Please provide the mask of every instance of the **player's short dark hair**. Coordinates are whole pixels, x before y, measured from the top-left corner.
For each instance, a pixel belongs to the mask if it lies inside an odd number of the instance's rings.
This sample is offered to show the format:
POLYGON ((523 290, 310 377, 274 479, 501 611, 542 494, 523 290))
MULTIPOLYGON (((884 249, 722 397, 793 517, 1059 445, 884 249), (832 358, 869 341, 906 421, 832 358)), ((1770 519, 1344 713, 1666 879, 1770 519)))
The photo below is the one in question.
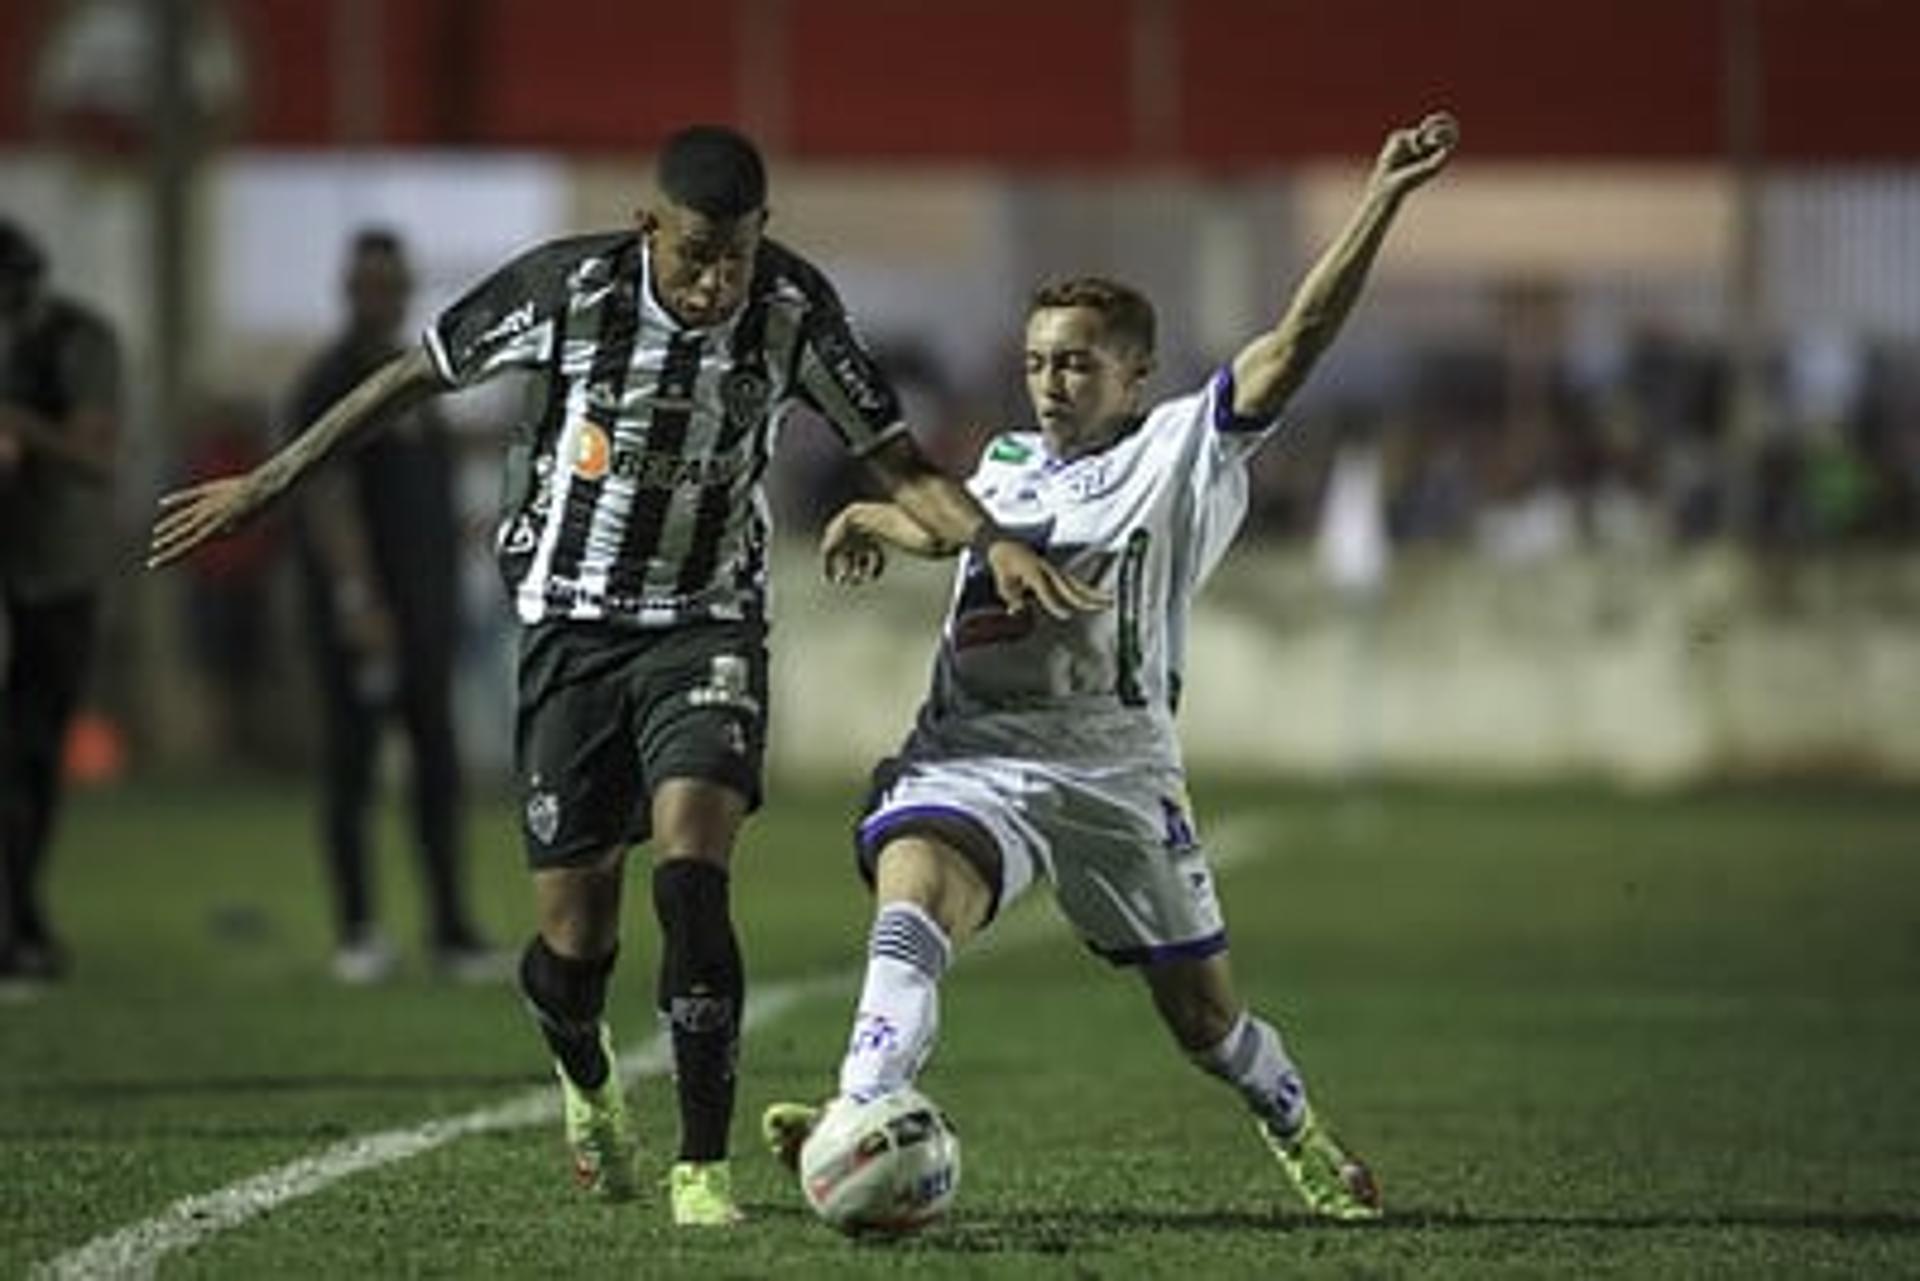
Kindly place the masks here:
POLYGON ((1029 314, 1042 310, 1062 308, 1087 308, 1100 314, 1109 337, 1145 356, 1153 355, 1156 339, 1156 319, 1152 303, 1136 289, 1108 278, 1087 276, 1045 282, 1034 290, 1030 301, 1029 314))
POLYGON ((0 277, 29 281, 36 280, 43 274, 46 264, 45 256, 38 243, 26 230, 10 219, 0 215, 0 277))
POLYGON ((716 220, 733 220, 765 208, 767 192, 765 167, 759 151, 746 136, 720 125, 695 125, 675 133, 665 143, 656 163, 657 180, 663 193, 675 203, 716 220))
POLYGON ((350 258, 356 259, 366 254, 384 254, 403 260, 406 256, 405 242, 397 231, 386 226, 367 226, 355 231, 351 241, 349 251, 350 258))

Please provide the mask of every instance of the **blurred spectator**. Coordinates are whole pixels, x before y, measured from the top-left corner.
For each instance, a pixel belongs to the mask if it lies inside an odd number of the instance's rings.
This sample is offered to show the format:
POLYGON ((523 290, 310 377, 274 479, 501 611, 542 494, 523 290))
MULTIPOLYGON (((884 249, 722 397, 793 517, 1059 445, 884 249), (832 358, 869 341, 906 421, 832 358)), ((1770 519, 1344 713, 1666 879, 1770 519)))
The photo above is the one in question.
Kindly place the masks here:
POLYGON ((120 412, 120 362, 115 334, 93 311, 44 290, 45 259, 24 230, 0 217, 0 655, 6 656, 0 690, 0 883, 6 906, 0 934, 0 982, 37 983, 60 978, 67 954, 50 927, 40 893, 58 807, 63 741, 89 675, 101 587, 113 555, 112 493, 120 412))
MULTIPOLYGON (((272 588, 278 551, 278 525, 264 520, 212 545, 186 565, 188 639, 193 659, 215 694, 217 748, 224 759, 257 761, 271 758, 279 741, 262 722, 262 687, 272 652, 272 588)), ((188 478, 198 480, 247 471, 266 457, 268 430, 265 408, 246 400, 213 400, 194 415, 186 461, 188 478)))
MULTIPOLYGON (((500 976, 503 959, 478 936, 465 906, 459 770, 452 718, 451 681, 457 625, 457 524, 452 486, 454 461, 448 430, 437 409, 430 403, 406 411, 403 419, 343 462, 317 475, 299 506, 298 537, 306 616, 319 683, 324 729, 323 835, 339 930, 334 972, 343 982, 364 983, 384 980, 397 963, 393 947, 377 926, 368 864, 367 831, 383 722, 396 712, 409 740, 414 828, 429 914, 429 947, 437 970, 451 977, 477 980, 500 976)), ((413 286, 405 249, 395 234, 371 228, 353 239, 345 266, 346 329, 303 376, 294 401, 295 422, 302 431, 376 368, 398 354, 413 286)))

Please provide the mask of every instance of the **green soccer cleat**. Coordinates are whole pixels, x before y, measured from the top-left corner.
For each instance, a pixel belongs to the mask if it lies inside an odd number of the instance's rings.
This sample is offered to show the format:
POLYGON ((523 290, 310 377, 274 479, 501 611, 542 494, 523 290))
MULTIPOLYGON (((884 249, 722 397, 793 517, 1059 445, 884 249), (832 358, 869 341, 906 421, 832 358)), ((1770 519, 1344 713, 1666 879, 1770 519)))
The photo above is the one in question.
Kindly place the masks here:
POLYGON ((600 1024, 600 1040, 609 1068, 607 1077, 597 1089, 584 1089, 573 1082, 558 1063, 555 1068, 563 1091, 565 1136, 572 1155, 575 1180, 579 1186, 608 1200, 629 1200, 637 1191, 636 1161, 637 1147, 630 1125, 609 1026, 600 1024))
POLYGON ((786 1170, 798 1174, 801 1149, 824 1112, 824 1107, 791 1102, 782 1102, 769 1105, 762 1116, 762 1136, 771 1154, 786 1170))
POLYGON ((669 1181, 671 1209, 674 1225, 681 1227, 729 1227, 742 1222, 745 1217, 733 1200, 729 1164, 724 1160, 710 1162, 679 1161, 672 1168, 669 1181))
POLYGON ((1257 1123, 1258 1130, 1304 1201, 1316 1214, 1345 1221, 1378 1220, 1383 1213, 1379 1189, 1366 1165, 1323 1127, 1309 1106, 1297 1131, 1284 1138, 1274 1133, 1264 1121, 1257 1123))

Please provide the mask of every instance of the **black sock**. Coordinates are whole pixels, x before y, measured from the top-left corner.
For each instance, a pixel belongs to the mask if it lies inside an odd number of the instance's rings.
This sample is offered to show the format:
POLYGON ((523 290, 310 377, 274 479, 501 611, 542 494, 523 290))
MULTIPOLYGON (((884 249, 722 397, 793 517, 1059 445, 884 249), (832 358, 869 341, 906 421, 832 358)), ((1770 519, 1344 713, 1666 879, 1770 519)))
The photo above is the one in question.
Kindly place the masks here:
POLYGON ((739 1019, 744 989, 743 968, 729 913, 727 872, 714 864, 690 858, 671 859, 656 867, 653 880, 655 908, 663 934, 658 996, 660 1016, 672 1039, 682 1130, 681 1161, 713 1161, 725 1158, 734 1102, 739 1019))
POLYGON ((537 934, 523 952, 520 968, 521 988, 551 1049, 569 1078, 581 1088, 595 1089, 605 1081, 612 1067, 600 1044, 599 1025, 617 949, 600 958, 588 960, 568 958, 555 954, 537 934))

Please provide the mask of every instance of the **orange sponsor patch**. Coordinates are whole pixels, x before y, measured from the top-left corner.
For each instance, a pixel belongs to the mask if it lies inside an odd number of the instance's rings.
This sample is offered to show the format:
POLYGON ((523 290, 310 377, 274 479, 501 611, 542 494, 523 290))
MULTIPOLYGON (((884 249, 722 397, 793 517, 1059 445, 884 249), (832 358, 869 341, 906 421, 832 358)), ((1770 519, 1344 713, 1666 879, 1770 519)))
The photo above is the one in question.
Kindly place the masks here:
POLYGON ((575 473, 584 479, 593 480, 603 477, 608 471, 611 458, 611 443, 608 435, 603 428, 589 421, 582 421, 577 424, 574 463, 575 473))

